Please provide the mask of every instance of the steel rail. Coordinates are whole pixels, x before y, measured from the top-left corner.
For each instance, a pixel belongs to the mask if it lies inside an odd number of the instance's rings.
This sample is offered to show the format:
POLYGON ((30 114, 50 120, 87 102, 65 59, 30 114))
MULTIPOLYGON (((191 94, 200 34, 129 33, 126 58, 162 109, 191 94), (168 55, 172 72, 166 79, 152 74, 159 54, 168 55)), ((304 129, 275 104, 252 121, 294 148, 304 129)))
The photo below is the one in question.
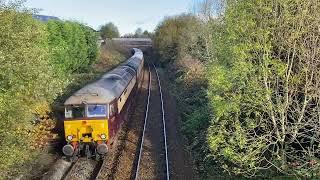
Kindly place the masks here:
POLYGON ((136 170, 135 179, 136 180, 138 179, 139 171, 140 166, 141 158, 143 147, 145 132, 146 127, 147 123, 149 108, 150 101, 151 89, 151 79, 152 79, 151 75, 150 66, 149 67, 149 80, 148 91, 148 95, 146 109, 144 122, 144 126, 143 131, 141 143, 139 153, 138 162, 136 170))
POLYGON ((162 115, 163 128, 164 140, 165 149, 166 165, 166 170, 167 180, 170 180, 169 164, 168 159, 168 152, 167 143, 166 126, 165 117, 164 104, 162 90, 160 78, 157 70, 154 64, 153 65, 154 69, 155 69, 158 81, 159 88, 161 101, 162 115))
MULTIPOLYGON (((165 152, 166 170, 166 174, 167 180, 171 180, 170 179, 169 167, 168 156, 167 137, 166 132, 165 113, 164 108, 164 104, 162 90, 160 79, 158 72, 154 64, 152 64, 156 72, 157 80, 159 88, 161 103, 161 108, 162 118, 163 128, 164 140, 165 152)), ((152 79, 151 75, 150 66, 149 67, 149 85, 148 100, 146 112, 144 121, 144 125, 141 143, 140 147, 139 154, 138 162, 135 176, 135 180, 138 180, 140 164, 143 148, 143 147, 145 132, 147 121, 149 109, 151 84, 151 79, 152 79)))

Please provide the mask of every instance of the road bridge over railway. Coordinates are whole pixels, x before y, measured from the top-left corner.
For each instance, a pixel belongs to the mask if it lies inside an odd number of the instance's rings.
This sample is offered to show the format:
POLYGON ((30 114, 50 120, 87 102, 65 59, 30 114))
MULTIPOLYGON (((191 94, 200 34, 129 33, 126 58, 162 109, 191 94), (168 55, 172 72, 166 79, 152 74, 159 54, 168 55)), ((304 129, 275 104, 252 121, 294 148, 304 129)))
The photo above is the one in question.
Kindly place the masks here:
POLYGON ((114 38, 112 39, 106 39, 105 42, 107 46, 113 46, 117 48, 117 49, 128 50, 134 48, 138 48, 145 52, 149 50, 153 47, 153 43, 151 38, 114 38))

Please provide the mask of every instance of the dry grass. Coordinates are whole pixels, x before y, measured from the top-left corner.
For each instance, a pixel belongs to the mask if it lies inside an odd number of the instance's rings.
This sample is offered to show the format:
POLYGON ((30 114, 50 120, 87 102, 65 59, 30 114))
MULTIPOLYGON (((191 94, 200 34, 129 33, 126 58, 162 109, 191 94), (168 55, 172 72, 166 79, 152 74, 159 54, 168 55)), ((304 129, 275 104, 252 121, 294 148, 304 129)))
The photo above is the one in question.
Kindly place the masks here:
POLYGON ((203 63, 200 60, 192 58, 191 56, 186 56, 183 58, 181 58, 177 60, 176 64, 176 68, 185 72, 183 78, 183 80, 187 86, 189 83, 190 85, 194 84, 195 81, 199 82, 200 81, 205 81, 205 67, 203 63))
POLYGON ((103 45, 102 47, 101 45, 100 56, 98 61, 95 65, 94 63, 93 69, 97 72, 104 72, 111 69, 117 65, 125 59, 125 57, 120 53, 112 47, 109 47, 105 45, 103 45))

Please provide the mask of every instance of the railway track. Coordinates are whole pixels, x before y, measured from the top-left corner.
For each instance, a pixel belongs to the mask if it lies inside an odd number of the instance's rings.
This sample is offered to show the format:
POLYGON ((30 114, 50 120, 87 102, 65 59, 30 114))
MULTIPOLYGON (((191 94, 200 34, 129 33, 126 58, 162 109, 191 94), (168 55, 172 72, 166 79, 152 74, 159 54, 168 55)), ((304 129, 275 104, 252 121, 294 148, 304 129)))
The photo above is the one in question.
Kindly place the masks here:
MULTIPOLYGON (((84 158, 80 158, 72 164, 68 171, 65 173, 62 179, 68 180, 95 179, 122 179, 124 178, 118 175, 126 172, 125 179, 170 179, 170 175, 168 154, 167 137, 164 104, 159 73, 153 64, 145 69, 149 76, 146 83, 147 85, 147 91, 143 97, 147 97, 146 103, 140 103, 144 105, 135 110, 145 114, 137 117, 130 117, 130 121, 134 120, 135 127, 134 132, 140 131, 135 139, 123 137, 120 135, 119 140, 111 152, 107 154, 104 160, 98 162, 94 160, 84 158), (118 164, 124 152, 128 154, 132 154, 130 165, 126 165, 128 170, 122 169, 118 164), (129 141, 130 145, 136 144, 133 148, 135 152, 131 151, 129 152, 124 142, 121 141, 129 141), (144 106, 145 110, 142 111, 144 106), (138 125, 141 128, 137 128, 138 125)), ((125 127, 122 133, 127 134, 129 130, 125 127)), ((142 88, 142 82, 139 88, 142 88)), ((142 78, 145 79, 145 74, 142 78)))
POLYGON ((116 159, 112 161, 109 165, 105 166, 107 168, 114 165, 109 172, 103 171, 98 179, 113 179, 117 180, 128 179, 170 179, 170 175, 167 142, 167 137, 164 105, 160 80, 158 73, 154 65, 150 65, 145 68, 146 81, 144 81, 142 89, 143 89, 142 94, 138 96, 136 107, 130 119, 130 124, 126 132, 127 135, 121 144, 123 144, 122 148, 117 153, 119 154, 116 159))
MULTIPOLYGON (((143 129, 136 168, 135 173, 134 180, 142 179, 157 178, 170 180, 169 162, 168 155, 167 137, 165 115, 164 104, 161 83, 159 75, 157 70, 154 64, 151 65, 156 75, 155 82, 152 82, 152 75, 150 65, 149 68, 150 73, 149 83, 148 98, 147 102, 143 129), (152 106, 150 98, 151 98, 151 92, 155 92, 153 99, 157 103, 155 99, 158 98, 155 96, 159 95, 161 107, 161 121, 156 121, 160 119, 158 118, 150 117, 149 114, 150 113, 149 108, 157 106, 152 106), (160 143, 163 146, 159 148, 159 143, 155 142, 155 137, 161 138, 160 134, 163 137, 162 142, 160 139, 160 143), (154 131, 154 128, 158 128, 163 127, 161 132, 154 131), (157 160, 157 157, 162 160, 157 160), (159 94, 156 93, 157 89, 159 94), (154 88, 156 84, 157 88, 154 88), (158 156, 152 156, 158 154, 158 156), (153 169, 151 173, 150 169, 153 169)), ((151 112, 154 116, 155 113, 151 112)))
MULTIPOLYGON (((116 159, 120 156, 119 151, 119 149, 121 149, 123 145, 122 139, 124 138, 126 129, 127 124, 126 123, 119 133, 116 139, 116 143, 114 144, 114 148, 111 149, 104 159, 98 162, 91 159, 83 158, 78 159, 78 160, 71 165, 70 170, 66 172, 66 173, 62 179, 67 180, 84 180, 91 179, 89 180, 100 179, 113 179, 112 173, 116 167, 116 159)), ((142 87, 142 83, 139 84, 139 89, 143 88, 142 87)), ((142 82, 145 78, 145 76, 143 73, 142 82)))
POLYGON ((97 176, 103 162, 101 159, 101 161, 97 161, 92 159, 83 158, 79 158, 73 162, 68 161, 61 158, 55 164, 51 169, 50 171, 43 175, 42 180, 85 180, 96 179, 97 176))
POLYGON ((162 117, 163 129, 164 141, 165 153, 166 169, 166 174, 167 180, 171 179, 170 178, 169 164, 168 151, 167 135, 166 126, 165 116, 164 103, 162 90, 160 78, 157 70, 154 64, 153 65, 154 69, 155 69, 159 86, 160 95, 161 99, 161 107, 162 117))
POLYGON ((91 159, 83 158, 79 158, 76 162, 75 161, 71 167, 71 168, 63 178, 65 180, 91 180, 96 179, 96 177, 98 174, 100 169, 103 162, 104 161, 98 161, 91 159))

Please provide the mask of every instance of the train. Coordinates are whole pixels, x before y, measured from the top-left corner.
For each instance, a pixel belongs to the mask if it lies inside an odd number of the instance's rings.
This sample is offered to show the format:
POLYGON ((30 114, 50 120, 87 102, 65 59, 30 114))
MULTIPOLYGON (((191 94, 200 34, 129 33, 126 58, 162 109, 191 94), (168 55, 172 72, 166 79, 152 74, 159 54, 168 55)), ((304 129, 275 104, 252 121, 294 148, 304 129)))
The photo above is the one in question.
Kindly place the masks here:
POLYGON ((62 148, 62 152, 68 157, 86 156, 88 158, 95 157, 99 159, 106 155, 112 146, 116 138, 116 136, 121 126, 128 118, 129 110, 135 95, 142 80, 142 72, 144 64, 144 57, 143 53, 140 49, 134 48, 132 50, 132 56, 127 60, 109 72, 105 74, 98 80, 85 86, 76 92, 65 101, 64 106, 65 110, 64 127, 64 131, 66 143, 62 148))

